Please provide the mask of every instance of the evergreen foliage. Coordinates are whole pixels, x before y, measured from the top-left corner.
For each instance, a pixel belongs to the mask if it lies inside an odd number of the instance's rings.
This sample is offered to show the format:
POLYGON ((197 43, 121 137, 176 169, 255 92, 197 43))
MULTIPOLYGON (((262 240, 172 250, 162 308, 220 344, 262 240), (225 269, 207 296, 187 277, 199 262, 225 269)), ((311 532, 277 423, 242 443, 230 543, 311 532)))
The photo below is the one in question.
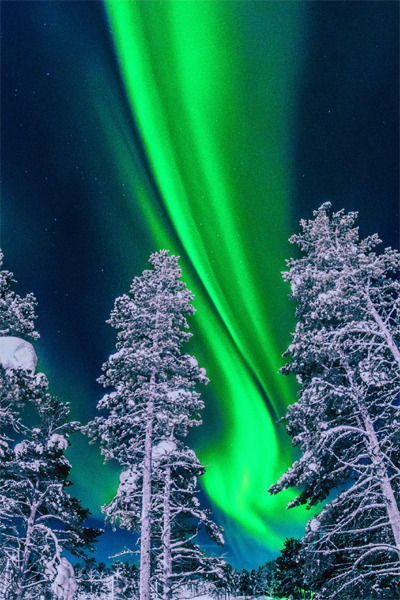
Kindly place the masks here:
POLYGON ((76 594, 77 600, 104 600, 112 598, 115 600, 134 600, 138 598, 139 590, 139 570, 137 565, 119 561, 114 562, 111 566, 106 566, 103 562, 96 563, 95 559, 89 559, 82 565, 75 566, 76 579, 78 585, 76 594))
MULTIPOLYGON (((34 340, 38 339, 39 335, 35 328, 34 322, 36 318, 35 311, 37 303, 33 294, 29 293, 23 298, 16 293, 12 288, 16 282, 12 273, 6 270, 0 270, 0 337, 13 335, 34 340)), ((2 267, 4 255, 0 249, 0 268, 2 267)))
POLYGON ((294 600, 308 600, 312 598, 313 594, 309 589, 304 580, 304 568, 305 564, 304 557, 301 551, 302 547, 301 541, 294 538, 287 538, 281 551, 275 562, 275 569, 273 578, 272 593, 278 597, 287 597, 292 596, 294 600))
POLYGON ((189 582, 193 583, 206 580, 218 586, 225 583, 225 562, 219 557, 207 556, 196 541, 201 529, 205 530, 209 538, 219 545, 223 545, 222 529, 215 524, 211 517, 210 511, 202 508, 198 499, 196 488, 197 478, 204 474, 205 468, 199 461, 194 451, 185 446, 182 441, 175 438, 172 429, 168 442, 162 442, 153 448, 153 552, 155 568, 154 575, 155 581, 163 588, 165 599, 174 598, 176 592, 189 582), (165 561, 168 555, 170 560, 170 565, 165 561))
MULTIPOLYGON (((69 435, 79 429, 78 423, 68 421, 69 407, 48 393, 48 382, 43 373, 35 374, 21 367, 17 361, 14 365, 8 361, 7 365, 0 364, 0 561, 5 565, 6 579, 3 592, 6 598, 17 600, 28 597, 32 598, 50 582, 54 584, 61 572, 69 573, 69 596, 65 587, 65 598, 70 598, 74 587, 73 569, 62 553, 64 549, 80 556, 84 548, 90 548, 99 532, 83 527, 88 512, 81 507, 78 501, 67 493, 68 477, 71 468, 64 454, 68 444, 69 435)), ((11 336, 22 335, 36 339, 38 335, 33 326, 35 301, 31 294, 22 299, 9 288, 15 282, 11 273, 1 270, 0 277, 1 296, 0 301, 2 332, 6 337, 0 337, 0 357, 3 341, 11 336)))
MULTIPOLYGON (((38 339, 39 335, 34 324, 36 317, 35 312, 36 300, 32 293, 22 298, 13 289, 16 282, 12 273, 5 270, 0 270, 0 351, 2 338, 9 336, 23 336, 32 340, 38 339)), ((16 430, 20 429, 19 418, 20 410, 26 401, 29 390, 30 376, 23 370, 8 370, 7 377, 3 376, 1 380, 0 391, 0 459, 5 457, 8 452, 8 441, 6 432, 10 429, 16 430)), ((3 263, 3 254, 0 249, 0 269, 3 263)), ((3 477, 0 470, 0 482, 3 477)))
POLYGON ((195 454, 182 442, 190 428, 201 423, 199 412, 204 407, 199 393, 194 390, 196 382, 208 383, 205 370, 199 367, 196 358, 181 352, 182 344, 190 339, 186 318, 195 312, 191 303, 193 296, 180 279, 181 273, 176 256, 169 256, 168 251, 163 250, 149 257, 153 268, 134 278, 129 294, 117 298, 109 322, 118 332, 116 351, 103 366, 103 375, 99 380, 106 388, 111 389, 98 404, 98 409, 107 411, 107 416, 99 416, 89 426, 89 433, 95 439, 99 438, 105 460, 116 459, 122 467, 118 492, 110 504, 103 509, 109 521, 129 530, 140 532, 141 539, 140 562, 140 600, 149 600, 151 585, 155 588, 157 580, 163 584, 163 598, 170 599, 175 582, 182 582, 185 571, 192 576, 205 571, 206 559, 194 541, 200 525, 204 525, 210 534, 222 541, 222 536, 205 511, 201 512, 194 496, 196 478, 204 471, 195 454))
POLYGON ((389 248, 379 255, 374 250, 380 240, 376 234, 361 241, 354 225, 356 213, 332 212, 327 202, 314 212, 314 220, 301 221, 302 232, 290 238, 303 252, 302 258, 289 260, 285 280, 291 283, 293 299, 297 301, 297 326, 287 353, 293 360, 281 370, 286 374, 295 374, 301 386, 298 402, 289 407, 287 415, 287 430, 303 454, 270 490, 273 494, 290 487, 300 487, 302 491, 289 506, 304 504, 312 506, 326 499, 331 492, 336 497, 326 504, 319 515, 310 520, 303 543, 307 579, 320 599, 361 597, 394 599, 400 597, 400 520, 399 511, 400 489, 400 410, 399 403, 400 381, 400 310, 399 284, 400 254, 389 248))

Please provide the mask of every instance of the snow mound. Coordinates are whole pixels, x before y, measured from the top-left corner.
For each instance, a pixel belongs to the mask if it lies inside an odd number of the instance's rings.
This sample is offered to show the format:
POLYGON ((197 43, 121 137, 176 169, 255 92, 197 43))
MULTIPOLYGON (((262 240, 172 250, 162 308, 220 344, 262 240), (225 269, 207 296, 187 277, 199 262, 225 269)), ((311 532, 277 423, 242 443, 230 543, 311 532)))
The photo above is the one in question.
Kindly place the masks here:
POLYGON ((47 447, 48 449, 56 447, 57 449, 61 450, 65 450, 68 446, 68 442, 64 436, 59 434, 53 433, 55 434, 52 434, 48 442, 47 443, 47 447))
POLYGON ((73 597, 77 589, 77 584, 75 580, 74 568, 66 558, 62 557, 59 564, 55 566, 56 573, 57 573, 54 581, 52 585, 52 590, 56 597, 65 600, 72 600, 73 597))
POLYGON ((37 356, 32 344, 20 338, 12 336, 6 336, 4 337, 0 337, 0 363, 4 369, 17 369, 21 368, 33 375, 36 369, 37 363, 37 356))
POLYGON ((186 396, 191 394, 187 391, 181 388, 167 392, 167 396, 170 401, 174 401, 178 399, 182 396, 186 396))
POLYGON ((320 523, 318 519, 317 518, 313 518, 309 523, 309 526, 312 532, 314 532, 318 531, 319 527, 320 527, 320 523))
POLYGON ((168 440, 163 440, 153 447, 152 452, 152 456, 153 460, 160 459, 165 456, 173 453, 177 448, 175 442, 168 440))
POLYGON ((209 379, 207 377, 206 369, 202 367, 199 370, 199 380, 205 383, 208 383, 209 381, 209 379))
POLYGON ((129 469, 122 471, 119 477, 120 483, 118 488, 117 495, 120 496, 124 494, 128 494, 136 489, 139 476, 135 469, 129 469))
POLYGON ((16 458, 20 458, 26 451, 27 445, 26 441, 22 441, 22 442, 16 444, 15 448, 14 446, 14 451, 16 458))
POLYGON ((192 368, 196 368, 198 367, 198 363, 197 359, 193 356, 187 355, 185 356, 188 356, 188 360, 189 364, 192 368))

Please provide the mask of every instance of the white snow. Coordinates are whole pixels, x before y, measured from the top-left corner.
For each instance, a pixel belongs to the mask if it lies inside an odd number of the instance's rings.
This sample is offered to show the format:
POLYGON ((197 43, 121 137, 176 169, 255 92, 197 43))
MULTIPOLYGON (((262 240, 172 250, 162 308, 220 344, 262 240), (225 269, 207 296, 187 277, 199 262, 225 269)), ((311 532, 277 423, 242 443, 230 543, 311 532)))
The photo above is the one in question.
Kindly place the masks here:
POLYGON ((195 368, 198 367, 198 363, 197 359, 193 356, 188 355, 188 361, 191 367, 195 368))
POLYGON ((42 464, 41 461, 37 460, 35 460, 29 462, 29 467, 32 471, 37 472, 39 472, 39 470, 42 464))
POLYGON ((64 557, 62 557, 59 564, 54 567, 57 573, 54 581, 52 585, 52 590, 56 597, 65 600, 72 600, 73 597, 77 589, 77 584, 75 580, 74 569, 68 560, 64 557))
POLYGON ((4 369, 16 369, 21 368, 30 373, 34 374, 37 364, 37 356, 32 344, 18 337, 12 336, 6 336, 4 337, 0 337, 0 363, 4 369))
POLYGON ((120 482, 117 493, 117 495, 128 494, 132 491, 136 489, 136 483, 139 476, 135 469, 128 469, 123 471, 122 471, 119 478, 120 482))
POLYGON ((47 444, 47 448, 49 449, 55 447, 56 447, 60 450, 65 450, 68 446, 68 442, 64 436, 59 434, 54 433, 56 434, 52 434, 47 444))
POLYGON ((152 457, 154 461, 162 457, 172 453, 176 451, 177 445, 171 440, 163 440, 153 447, 152 452, 152 457))
POLYGON ((178 399, 180 395, 187 395, 188 393, 186 390, 182 389, 176 389, 178 390, 173 390, 168 392, 167 395, 168 399, 172 401, 174 401, 178 399))
POLYGON ((291 290, 293 294, 295 294, 297 293, 298 285, 299 287, 302 283, 302 280, 298 275, 291 283, 291 290))
POLYGON ((309 528, 310 526, 311 531, 316 532, 319 528, 320 527, 320 523, 318 519, 317 518, 313 518, 309 523, 309 528))
POLYGON ((22 442, 16 444, 16 445, 14 448, 14 452, 16 457, 19 458, 22 456, 26 449, 26 441, 22 441, 22 442))
MULTIPOLYGON (((215 600, 215 596, 214 599, 212 596, 206 595, 203 595, 199 596, 190 596, 190 600, 215 600)), ((182 598, 182 600, 186 600, 184 599, 182 598)))
POLYGON ((0 438, 0 458, 4 457, 5 456, 5 452, 8 448, 8 446, 7 442, 6 442, 0 438))

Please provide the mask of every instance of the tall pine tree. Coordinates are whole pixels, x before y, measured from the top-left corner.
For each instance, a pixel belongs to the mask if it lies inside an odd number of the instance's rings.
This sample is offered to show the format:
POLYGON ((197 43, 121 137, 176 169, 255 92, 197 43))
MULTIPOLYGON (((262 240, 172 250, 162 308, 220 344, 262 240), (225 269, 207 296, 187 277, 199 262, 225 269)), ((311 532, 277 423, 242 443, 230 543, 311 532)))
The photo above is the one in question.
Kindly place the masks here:
MULTIPOLYGON (((105 459, 116 459, 123 469, 117 496, 104 510, 109 519, 127 529, 140 532, 140 600, 149 600, 152 574, 152 551, 155 556, 156 570, 163 572, 164 597, 169 599, 171 591, 177 527, 171 527, 171 511, 175 513, 175 523, 182 522, 184 514, 196 517, 194 503, 189 507, 194 491, 194 472, 200 468, 193 460, 189 461, 189 452, 181 442, 190 428, 201 423, 199 413, 203 406, 199 393, 194 390, 196 382, 208 383, 205 371, 193 356, 182 353, 181 347, 190 337, 186 318, 194 313, 191 293, 180 279, 181 273, 176 256, 169 256, 168 251, 163 250, 149 257, 154 268, 143 272, 142 276, 134 278, 129 294, 117 298, 109 322, 118 331, 117 352, 110 357, 103 367, 104 374, 99 380, 105 387, 114 389, 99 402, 98 408, 108 411, 107 417, 97 417, 89 427, 90 434, 99 439, 105 459), (185 506, 177 509, 178 491, 185 506), (179 476, 183 487, 179 492, 179 476), (177 461, 181 462, 178 476, 177 461)), ((187 529, 179 542, 189 548, 187 529)), ((196 550, 192 547, 192 558, 196 550)))
POLYGON ((197 478, 204 474, 205 468, 199 461, 195 453, 176 438, 172 426, 167 439, 162 441, 154 447, 152 456, 154 469, 153 504, 153 516, 155 572, 155 579, 160 582, 163 590, 163 600, 172 600, 179 589, 186 585, 191 584, 208 582, 212 588, 212 583, 220 584, 224 582, 226 565, 222 558, 206 555, 201 549, 197 541, 198 534, 202 528, 215 543, 223 545, 222 529, 215 524, 211 517, 210 511, 202 508, 198 499, 196 489, 197 478))
MULTIPOLYGON (((16 282, 12 273, 6 270, 0 270, 0 362, 4 372, 6 365, 14 366, 19 365, 18 358, 15 354, 19 340, 22 349, 26 348, 34 350, 28 341, 38 339, 39 335, 35 328, 35 316, 36 300, 32 293, 22 298, 13 289, 16 282)), ((6 432, 10 429, 18 429, 19 412, 24 404, 29 383, 31 379, 32 369, 10 369, 6 377, 4 373, 1 377, 0 394, 0 460, 10 451, 6 432)), ((0 249, 0 269, 3 263, 3 254, 0 249)), ((35 363, 35 359, 33 359, 31 367, 35 363)), ((2 476, 0 471, 0 482, 2 476)))
POLYGON ((314 212, 314 220, 301 222, 302 232, 291 239, 303 253, 303 258, 289 260, 285 280, 291 283, 293 299, 299 303, 296 312, 298 323, 287 353, 293 360, 282 369, 285 374, 295 374, 301 386, 298 400, 287 412, 288 432, 293 438, 293 444, 301 449, 302 455, 271 489, 272 493, 294 486, 302 488, 302 492, 290 505, 305 504, 314 505, 325 499, 331 492, 337 496, 324 507, 321 513, 310 521, 303 541, 308 580, 318 592, 317 599, 364 597, 368 590, 369 598, 399 598, 400 558, 400 410, 399 403, 400 381, 400 304, 399 289, 400 254, 390 248, 377 255, 374 250, 380 240, 376 234, 361 241, 354 225, 356 213, 332 212, 327 202, 314 212))
POLYGON ((25 338, 34 340, 39 337, 34 327, 36 301, 31 293, 23 299, 11 289, 15 281, 11 273, 0 270, 0 518, 0 561, 5 567, 6 579, 3 583, 5 598, 21 600, 49 582, 56 586, 62 577, 65 584, 62 590, 65 598, 71 597, 74 590, 73 569, 62 553, 64 549, 78 554, 86 547, 90 547, 98 532, 88 529, 82 525, 88 513, 66 491, 70 466, 64 454, 70 434, 79 428, 78 424, 68 421, 69 408, 48 393, 48 381, 42 373, 35 375, 36 357, 33 347, 25 338))

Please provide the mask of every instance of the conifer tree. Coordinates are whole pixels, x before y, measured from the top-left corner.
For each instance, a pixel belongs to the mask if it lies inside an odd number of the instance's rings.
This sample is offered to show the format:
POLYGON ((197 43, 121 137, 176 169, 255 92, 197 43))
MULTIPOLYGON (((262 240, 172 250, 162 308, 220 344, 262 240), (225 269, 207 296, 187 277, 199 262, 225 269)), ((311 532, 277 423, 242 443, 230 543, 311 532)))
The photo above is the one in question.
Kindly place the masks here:
POLYGON ((274 580, 272 590, 274 595, 287 597, 292 596, 294 600, 311 600, 313 594, 305 583, 304 578, 304 557, 301 551, 302 547, 301 541, 294 538, 287 538, 280 553, 275 562, 274 580))
POLYGON ((9 503, 7 511, 2 517, 4 527, 0 533, 0 545, 11 565, 12 575, 12 590, 17 600, 22 600, 27 591, 48 581, 52 582, 54 591, 58 591, 67 599, 72 597, 75 590, 75 584, 72 567, 62 554, 65 550, 82 557, 84 548, 93 548, 92 544, 98 532, 83 526, 89 512, 82 508, 77 500, 69 495, 66 488, 70 485, 68 477, 71 466, 64 455, 70 433, 78 430, 78 424, 67 420, 69 408, 47 392, 47 381, 43 375, 36 378, 37 384, 35 391, 31 390, 30 427, 24 427, 23 439, 14 446, 13 455, 5 466, 6 479, 2 491, 9 503))
POLYGON ((200 506, 196 491, 197 478, 205 473, 205 468, 199 461, 195 453, 174 436, 173 428, 170 428, 168 440, 162 441, 153 448, 152 456, 154 468, 153 514, 155 573, 155 580, 160 582, 163 590, 163 600, 172 600, 177 589, 190 583, 209 581, 209 583, 220 584, 224 583, 226 566, 224 560, 218 557, 205 555, 195 540, 202 528, 214 542, 220 545, 224 543, 222 529, 215 524, 211 517, 211 513, 200 506))
POLYGON ((327 202, 314 212, 314 220, 301 221, 302 233, 291 238, 304 254, 301 258, 289 260, 285 280, 291 283, 293 299, 299 303, 296 312, 298 323, 287 353, 293 360, 281 370, 286 374, 294 373, 300 384, 299 400, 287 410, 287 431, 293 438, 293 444, 301 449, 302 455, 271 489, 272 494, 293 486, 302 488, 302 492, 289 506, 303 504, 314 505, 327 498, 329 493, 337 494, 309 524, 303 541, 308 579, 321 599, 363 597, 367 589, 370 598, 399 598, 400 558, 400 451, 400 409, 398 400, 400 389, 400 305, 399 288, 400 254, 389 248, 379 255, 374 250, 380 240, 376 234, 361 241, 354 225, 356 213, 340 211, 332 214, 327 202))
MULTIPOLYGON (((35 297, 31 292, 22 298, 12 289, 16 281, 12 273, 6 270, 0 270, 0 337, 9 336, 17 336, 34 340, 38 339, 39 335, 35 328, 34 323, 36 319, 35 309, 37 304, 35 297)), ((2 267, 4 255, 0 249, 0 268, 2 267)))
POLYGON ((272 596, 274 588, 276 584, 275 578, 276 568, 276 561, 272 560, 259 567, 256 572, 256 582, 255 589, 256 595, 272 596))
MULTIPOLYGON (((193 491, 194 473, 200 467, 192 461, 188 467, 189 453, 180 442, 191 427, 200 424, 199 411, 204 407, 199 393, 194 390, 196 382, 208 383, 204 369, 199 367, 196 358, 181 352, 182 344, 190 338, 186 317, 194 314, 191 293, 180 279, 181 273, 176 256, 169 256, 168 251, 163 250, 149 257, 154 268, 143 272, 142 276, 134 278, 129 294, 116 299, 109 323, 118 331, 117 352, 109 357, 103 368, 104 374, 99 380, 105 387, 115 389, 103 397, 98 406, 100 410, 105 409, 109 415, 97 418, 89 427, 90 435, 99 439, 105 459, 116 459, 122 468, 117 496, 104 510, 108 519, 129 530, 140 532, 140 600, 150 600, 150 582, 152 575, 152 551, 156 554, 155 562, 160 566, 160 548, 162 544, 165 593, 169 598, 171 587, 171 570, 173 529, 169 527, 168 511, 175 511, 178 498, 178 470, 170 465, 169 458, 181 461, 181 474, 185 473, 190 483, 184 482, 183 496, 193 491), (160 507, 160 494, 164 494, 164 501, 160 507), (168 460, 159 460, 164 453, 168 460)), ((190 501, 184 510, 188 515, 190 501)))
POLYGON ((34 340, 39 336, 34 328, 34 309, 36 303, 32 293, 21 299, 10 287, 16 282, 10 272, 0 271, 0 437, 0 559, 7 567, 6 598, 21 600, 47 582, 57 585, 63 579, 62 591, 66 599, 72 596, 74 589, 73 570, 66 558, 60 554, 65 549, 78 554, 82 548, 90 547, 98 532, 82 527, 88 511, 83 510, 77 500, 70 497, 66 490, 70 466, 64 455, 69 435, 79 428, 78 424, 67 420, 69 408, 48 393, 48 381, 42 373, 35 375, 36 357, 33 347, 24 337, 34 340))
MULTIPOLYGON (((15 354, 16 347, 12 348, 12 341, 20 339, 22 348, 25 340, 35 340, 40 337, 34 326, 35 316, 36 300, 32 293, 22 298, 12 289, 16 282, 12 273, 6 270, 1 270, 3 262, 3 254, 0 249, 0 365, 4 367, 14 361, 18 366, 18 358, 15 354)), ((8 372, 7 377, 3 374, 0 381, 0 459, 5 457, 9 450, 8 440, 6 432, 10 428, 14 430, 18 429, 19 411, 24 404, 31 379, 31 370, 21 369, 13 369, 8 372)), ((31 345, 25 341, 25 348, 31 345)), ((0 482, 3 477, 0 470, 0 482)))

